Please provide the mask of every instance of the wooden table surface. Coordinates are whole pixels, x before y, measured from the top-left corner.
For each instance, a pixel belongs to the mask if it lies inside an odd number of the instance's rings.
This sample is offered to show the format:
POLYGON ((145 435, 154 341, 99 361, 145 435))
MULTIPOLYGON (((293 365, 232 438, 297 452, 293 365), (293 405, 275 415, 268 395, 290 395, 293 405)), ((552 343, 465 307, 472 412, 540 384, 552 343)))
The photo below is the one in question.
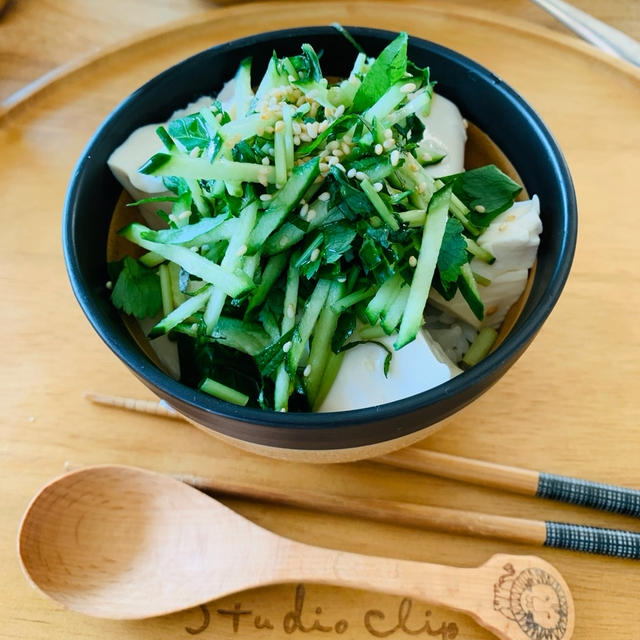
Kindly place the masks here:
MULTIPOLYGON (((21 572, 14 546, 19 520, 31 496, 49 479, 62 473, 65 461, 75 464, 112 463, 136 464, 166 472, 209 474, 236 479, 448 506, 521 517, 551 519, 639 530, 637 521, 380 467, 369 462, 335 466, 295 464, 261 458, 237 450, 182 423, 92 406, 81 396, 86 389, 150 399, 150 394, 105 347, 83 317, 67 283, 59 242, 59 214, 72 162, 114 98, 135 88, 139 80, 111 74, 103 82, 86 75, 72 82, 65 99, 55 92, 0 125, 0 183, 9 200, 2 209, 0 244, 0 290, 5 327, 0 342, 5 364, 0 387, 0 480, 3 502, 0 543, 0 638, 40 639, 67 638, 165 640, 193 637, 278 639, 286 636, 407 639, 414 636, 479 640, 492 637, 464 616, 399 598, 313 585, 287 585, 251 591, 172 616, 140 622, 111 622, 68 613, 30 588, 21 572), (19 165, 10 160, 34 148, 33 161, 19 165), (76 102, 74 124, 63 119, 70 99, 76 102)), ((543 88, 551 56, 537 70, 536 51, 505 51, 505 55, 531 56, 530 77, 521 81, 505 61, 506 79, 523 92, 550 124, 566 154, 575 181, 580 210, 580 232, 575 263, 562 299, 527 352, 493 389, 420 446, 456 454, 640 488, 640 444, 638 400, 640 372, 640 261, 636 187, 640 156, 640 86, 637 73, 622 71, 598 56, 591 58, 582 45, 571 50, 568 31, 531 3, 520 0, 452 3, 456 11, 506 16, 519 29, 531 28, 539 39, 560 37, 558 65, 584 65, 584 73, 616 78, 614 92, 569 77, 562 106, 555 95, 530 90, 531 76, 543 88), (593 124, 578 131, 576 122, 593 124)), ((232 507, 267 528, 305 542, 373 554, 468 566, 480 564, 495 552, 536 553, 558 567, 575 593, 577 616, 575 638, 637 640, 640 627, 640 565, 634 562, 434 533, 228 499, 232 507)), ((199 16, 210 21, 214 42, 226 37, 209 12, 218 5, 205 0, 64 0, 11 0, 0 18, 0 100, 13 105, 13 96, 62 65, 73 66, 78 59, 140 36, 144 30, 199 16)), ((640 4, 636 1, 576 0, 574 4, 640 39, 640 4)), ((413 26, 397 1, 398 15, 392 28, 413 26)), ((468 46, 483 61, 482 46, 500 46, 489 41, 468 46)), ((464 32, 451 39, 464 49, 464 32)), ((248 29, 239 12, 238 29, 248 29)))

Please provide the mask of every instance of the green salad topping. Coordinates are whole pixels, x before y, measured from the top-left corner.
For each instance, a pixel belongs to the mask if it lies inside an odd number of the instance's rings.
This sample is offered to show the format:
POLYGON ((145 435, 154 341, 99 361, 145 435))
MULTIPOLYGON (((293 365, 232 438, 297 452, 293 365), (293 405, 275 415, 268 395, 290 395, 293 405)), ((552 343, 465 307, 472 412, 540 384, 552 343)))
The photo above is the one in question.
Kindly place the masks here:
POLYGON ((139 171, 163 178, 172 206, 171 214, 159 213, 168 227, 158 231, 134 222, 119 233, 147 252, 138 260, 131 258, 110 266, 114 282, 112 301, 116 307, 139 318, 162 314, 148 337, 170 334, 179 344, 183 382, 229 401, 267 409, 308 411, 318 406, 339 369, 341 353, 365 340, 375 341, 376 331, 395 336, 394 349, 399 349, 417 337, 431 286, 448 300, 459 290, 478 319, 485 313, 470 263, 474 256, 489 263, 494 258, 474 241, 498 214, 509 208, 522 188, 492 165, 434 180, 423 168, 442 159, 443 151, 425 141, 422 116, 429 112, 434 86, 428 68, 420 68, 407 59, 407 33, 401 33, 374 59, 358 51, 349 77, 333 83, 323 76, 321 54, 305 43, 299 55, 280 58, 274 53, 254 92, 249 57, 238 66, 231 99, 175 120, 156 130, 165 150, 152 156, 139 171))

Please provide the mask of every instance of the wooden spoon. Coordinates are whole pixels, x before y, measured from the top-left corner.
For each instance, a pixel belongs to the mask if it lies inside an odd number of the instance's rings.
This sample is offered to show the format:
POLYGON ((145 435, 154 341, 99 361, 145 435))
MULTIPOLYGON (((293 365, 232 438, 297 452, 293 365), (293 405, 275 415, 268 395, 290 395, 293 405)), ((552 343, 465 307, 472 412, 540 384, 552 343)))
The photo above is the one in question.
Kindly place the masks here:
POLYGON ((277 583, 310 582, 370 590, 415 598, 469 614, 482 626, 505 640, 549 639, 564 640, 571 637, 574 625, 574 606, 568 587, 556 569, 538 557, 496 555, 479 568, 458 568, 405 560, 383 558, 315 547, 290 540, 259 527, 208 496, 171 477, 131 467, 98 465, 71 472, 46 485, 29 504, 19 530, 19 554, 24 572, 39 590, 70 609, 101 618, 138 619, 172 613, 246 589, 277 583))

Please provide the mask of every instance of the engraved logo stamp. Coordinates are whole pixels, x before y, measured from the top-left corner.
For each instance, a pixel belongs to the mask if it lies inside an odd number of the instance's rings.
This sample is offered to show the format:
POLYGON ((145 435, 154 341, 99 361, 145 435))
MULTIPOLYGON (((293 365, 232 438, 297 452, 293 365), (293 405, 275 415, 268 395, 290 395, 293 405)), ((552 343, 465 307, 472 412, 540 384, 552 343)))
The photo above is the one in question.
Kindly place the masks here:
POLYGON ((532 640, 563 640, 567 629, 568 615, 568 605, 566 596, 562 587, 555 578, 546 571, 535 567, 524 570, 516 574, 514 567, 509 563, 503 567, 505 572, 494 586, 494 609, 506 617, 517 622, 524 633, 532 640))

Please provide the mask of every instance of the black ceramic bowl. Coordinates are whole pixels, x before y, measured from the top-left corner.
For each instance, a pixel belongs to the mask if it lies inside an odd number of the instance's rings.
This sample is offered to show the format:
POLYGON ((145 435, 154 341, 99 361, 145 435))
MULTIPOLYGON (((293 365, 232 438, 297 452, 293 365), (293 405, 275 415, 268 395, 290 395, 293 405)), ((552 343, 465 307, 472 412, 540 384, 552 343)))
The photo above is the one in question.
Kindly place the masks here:
MULTIPOLYGON (((158 75, 121 103, 98 129, 82 155, 73 174, 66 199, 63 222, 64 255, 73 290, 88 319, 107 345, 150 389, 194 423, 245 448, 274 456, 302 460, 330 461, 363 458, 399 448, 426 435, 432 427, 465 406, 493 385, 525 350, 556 303, 569 272, 575 246, 577 220, 575 196, 571 178, 561 152, 546 126, 527 103, 498 77, 466 57, 433 43, 410 36, 409 58, 420 66, 429 66, 439 92, 456 103, 464 116, 487 134, 509 158, 530 194, 536 193, 541 200, 543 228, 536 269, 528 299, 507 338, 481 363, 443 385, 408 398, 376 407, 336 413, 282 413, 241 407, 221 401, 177 382, 155 365, 134 340, 118 311, 111 305, 107 288, 106 253, 108 229, 121 189, 107 167, 108 156, 139 126, 165 120, 173 111, 199 96, 215 94, 234 73, 240 61, 250 53, 254 60, 254 78, 260 78, 273 49, 281 56, 296 54, 304 41, 323 51, 322 66, 326 75, 347 76, 356 52, 334 28, 321 26, 264 33, 216 46, 184 61, 158 75)), ((377 55, 396 34, 367 28, 347 27, 370 55, 377 55)))

